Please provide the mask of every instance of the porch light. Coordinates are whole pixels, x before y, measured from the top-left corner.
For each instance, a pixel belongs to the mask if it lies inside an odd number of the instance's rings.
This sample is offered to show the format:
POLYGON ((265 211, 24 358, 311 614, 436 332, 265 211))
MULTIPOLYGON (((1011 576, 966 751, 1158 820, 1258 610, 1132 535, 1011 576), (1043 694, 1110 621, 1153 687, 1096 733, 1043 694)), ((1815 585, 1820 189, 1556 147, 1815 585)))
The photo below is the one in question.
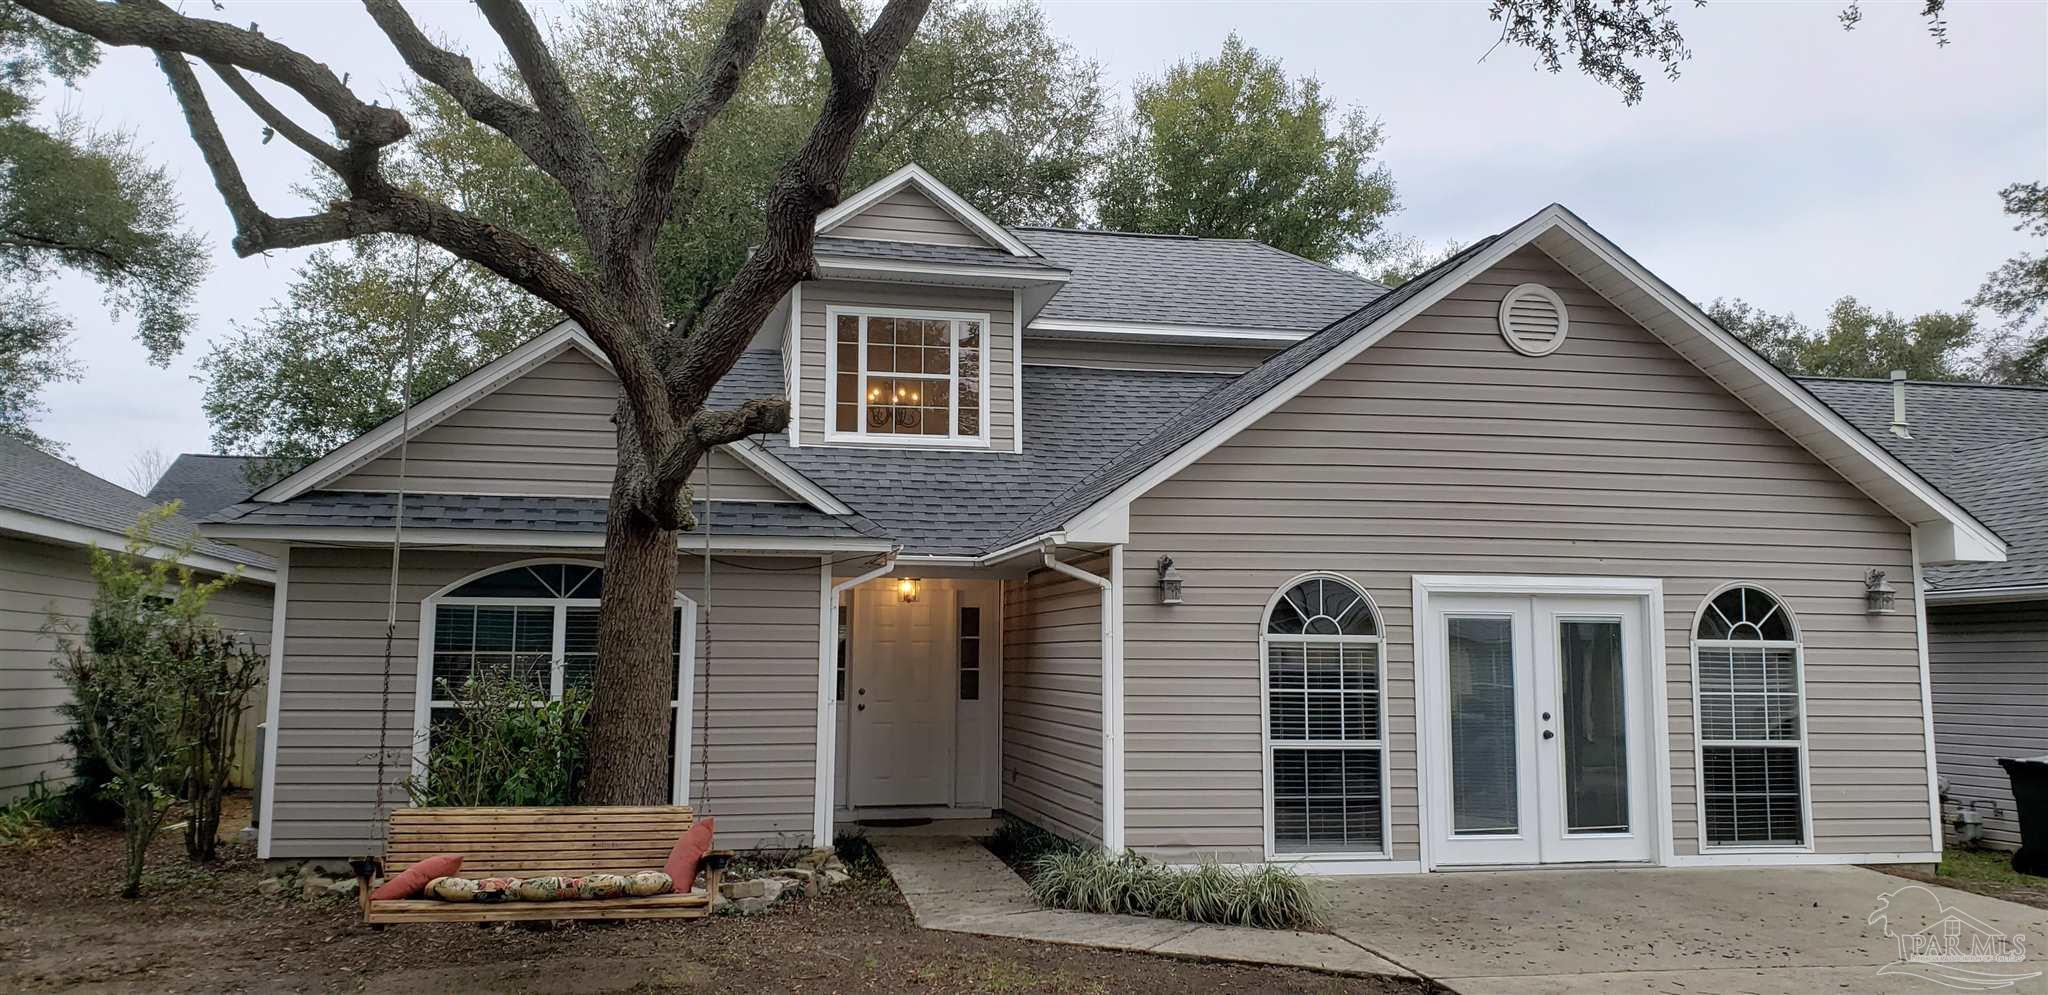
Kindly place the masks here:
POLYGON ((1894 614, 1897 591, 1886 579, 1885 571, 1878 569, 1871 569, 1866 578, 1866 609, 1868 614, 1894 614))
POLYGON ((1183 579, 1174 566, 1174 562, 1170 556, 1161 556, 1158 562, 1158 569, 1160 592, 1160 603, 1170 605, 1183 604, 1183 579))
POLYGON ((919 602, 920 588, 920 582, 917 578, 905 577, 897 580, 897 592, 900 603, 913 604, 919 602))

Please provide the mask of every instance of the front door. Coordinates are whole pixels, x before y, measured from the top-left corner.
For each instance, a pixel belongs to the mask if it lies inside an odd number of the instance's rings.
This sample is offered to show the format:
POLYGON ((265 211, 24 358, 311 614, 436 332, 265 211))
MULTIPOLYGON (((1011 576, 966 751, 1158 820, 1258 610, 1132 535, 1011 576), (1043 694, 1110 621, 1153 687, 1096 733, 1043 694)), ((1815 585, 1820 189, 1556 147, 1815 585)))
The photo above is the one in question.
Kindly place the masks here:
POLYGON ((951 804, 954 760, 954 678, 952 626, 954 591, 928 588, 915 603, 902 603, 892 586, 859 587, 853 591, 855 640, 849 662, 849 804, 859 807, 941 806, 951 804))
POLYGON ((1651 860, 1654 846, 1650 809, 1648 653, 1642 601, 1634 597, 1440 595, 1431 600, 1423 657, 1437 714, 1423 717, 1432 788, 1436 865, 1482 865, 1651 860))

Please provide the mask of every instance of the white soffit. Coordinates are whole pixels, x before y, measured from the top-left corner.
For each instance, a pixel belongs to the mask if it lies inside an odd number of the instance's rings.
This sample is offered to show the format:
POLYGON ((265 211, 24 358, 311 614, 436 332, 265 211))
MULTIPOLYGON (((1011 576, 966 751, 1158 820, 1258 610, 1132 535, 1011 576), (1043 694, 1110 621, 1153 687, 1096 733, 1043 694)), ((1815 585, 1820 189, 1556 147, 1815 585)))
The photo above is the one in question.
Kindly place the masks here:
POLYGON ((913 162, 903 167, 850 197, 835 207, 819 215, 814 229, 816 234, 823 235, 906 186, 915 185, 936 204, 993 245, 1019 257, 1029 257, 1035 254, 1011 233, 968 203, 913 162))

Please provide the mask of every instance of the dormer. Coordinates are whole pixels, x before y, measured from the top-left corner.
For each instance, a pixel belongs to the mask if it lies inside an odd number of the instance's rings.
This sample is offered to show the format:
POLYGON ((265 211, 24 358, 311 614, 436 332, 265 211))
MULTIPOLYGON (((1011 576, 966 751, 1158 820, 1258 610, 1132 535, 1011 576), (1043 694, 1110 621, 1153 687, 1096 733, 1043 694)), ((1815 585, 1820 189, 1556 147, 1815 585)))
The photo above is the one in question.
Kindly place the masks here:
POLYGON ((792 446, 899 447, 1021 453, 1022 390, 1019 333, 1068 278, 1068 270, 1052 263, 913 164, 869 186, 817 220, 818 278, 793 290, 786 313, 783 348, 793 412, 789 435, 792 446))

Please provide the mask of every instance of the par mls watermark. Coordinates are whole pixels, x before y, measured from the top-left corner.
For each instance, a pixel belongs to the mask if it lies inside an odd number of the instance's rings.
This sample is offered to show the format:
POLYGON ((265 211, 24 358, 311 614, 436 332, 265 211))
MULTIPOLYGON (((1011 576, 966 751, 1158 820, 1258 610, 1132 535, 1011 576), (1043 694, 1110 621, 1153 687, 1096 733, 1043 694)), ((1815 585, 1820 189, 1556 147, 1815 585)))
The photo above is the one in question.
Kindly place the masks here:
POLYGON ((1968 991, 2000 991, 2043 976, 2043 971, 2027 969, 2027 936, 2023 933, 2009 934, 1985 921, 1943 901, 1930 887, 1911 883, 1880 895, 1866 922, 1881 927, 1886 938, 1895 942, 1894 960, 1878 969, 1877 974, 1916 977, 1947 988, 1968 991))

